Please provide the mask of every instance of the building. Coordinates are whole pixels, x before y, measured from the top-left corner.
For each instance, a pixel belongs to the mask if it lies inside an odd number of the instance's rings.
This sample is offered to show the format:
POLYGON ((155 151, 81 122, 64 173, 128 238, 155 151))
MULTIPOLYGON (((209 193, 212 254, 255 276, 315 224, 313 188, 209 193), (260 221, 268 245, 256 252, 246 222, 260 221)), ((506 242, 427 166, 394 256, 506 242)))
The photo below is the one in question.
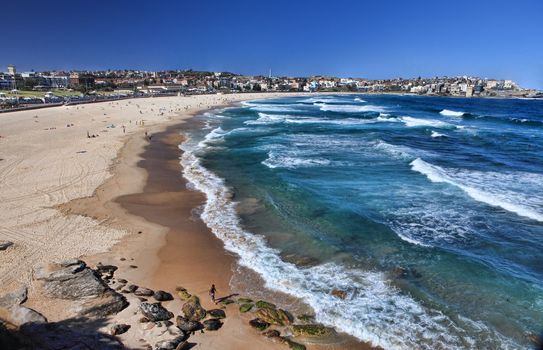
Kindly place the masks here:
POLYGON ((8 70, 8 74, 12 76, 15 76, 16 74, 16 67, 13 65, 9 65, 7 66, 8 70))

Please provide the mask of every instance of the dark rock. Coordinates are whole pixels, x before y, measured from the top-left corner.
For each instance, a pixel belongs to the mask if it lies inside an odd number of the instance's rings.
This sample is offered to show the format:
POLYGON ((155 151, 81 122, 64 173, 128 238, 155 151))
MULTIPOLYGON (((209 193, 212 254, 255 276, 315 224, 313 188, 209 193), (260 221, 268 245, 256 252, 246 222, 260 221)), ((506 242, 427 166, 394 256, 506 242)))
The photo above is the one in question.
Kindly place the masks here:
POLYGON ((222 323, 219 319, 213 318, 214 319, 210 319, 203 321, 203 324, 206 330, 210 331, 214 331, 220 329, 222 325, 222 323))
POLYGON ((333 289, 330 294, 340 299, 345 299, 347 295, 346 291, 341 290, 337 289, 333 289))
POLYGON ((266 331, 265 331, 261 334, 264 336, 268 338, 276 338, 280 337, 280 332, 277 330, 271 329, 266 331))
POLYGON ((117 313, 126 308, 129 304, 125 297, 111 289, 100 296, 95 298, 85 299, 80 302, 80 305, 75 307, 78 314, 82 316, 103 317, 117 313))
POLYGON ((333 335, 336 332, 332 329, 319 324, 308 324, 306 325, 292 325, 292 332, 294 336, 316 337, 333 335))
POLYGON ((288 345, 290 349, 295 350, 306 350, 306 347, 302 344, 298 343, 286 338, 282 338, 284 342, 288 345))
POLYGON ((163 323, 165 327, 169 327, 173 325, 173 322, 168 320, 166 320, 161 323, 163 323))
POLYGON ((177 287, 176 290, 176 291, 178 295, 181 299, 182 300, 186 301, 191 298, 192 295, 189 293, 188 292, 185 288, 181 287, 177 287))
POLYGON ((14 244, 13 242, 4 240, 0 240, 0 251, 6 250, 6 249, 14 244))
POLYGON ((180 336, 173 339, 160 341, 156 343, 154 349, 157 350, 173 350, 182 349, 177 347, 183 343, 186 339, 185 340, 185 336, 180 336))
POLYGON ((134 295, 139 296, 153 296, 154 292, 153 290, 146 288, 143 287, 139 287, 138 289, 134 291, 134 295))
POLYGON ((139 267, 135 265, 129 265, 129 267, 135 269, 139 267))
POLYGON ((206 311, 200 304, 199 298, 193 295, 187 302, 182 305, 182 310, 186 318, 192 321, 199 321, 205 318, 206 314, 206 311))
POLYGON ((207 311, 207 314, 214 318, 216 318, 221 319, 226 317, 225 311, 221 309, 213 309, 207 311))
POLYGON ((242 304, 253 303, 253 300, 249 298, 239 298, 237 299, 238 303, 242 304))
POLYGON ((96 266, 96 270, 98 273, 105 274, 113 274, 118 268, 117 266, 111 265, 104 265, 100 263, 99 262, 96 266))
POLYGON ((126 324, 117 324, 113 326, 112 326, 109 333, 112 335, 119 335, 125 333, 129 330, 131 326, 126 324))
POLYGON ((257 318, 257 319, 250 320, 249 323, 252 327, 260 331, 262 331, 269 327, 270 325, 271 324, 261 319, 257 318))
POLYGON ((255 305, 251 304, 242 304, 241 306, 240 304, 239 310, 241 313, 245 313, 250 311, 253 307, 255 305))
POLYGON ((121 284, 126 284, 128 281, 125 279, 117 279, 117 282, 121 284))
POLYGON ((139 287, 137 285, 131 284, 132 285, 128 285, 125 289, 128 293, 134 293, 139 287))
POLYGON ((144 316, 145 317, 141 317, 139 320, 140 323, 147 323, 151 321, 146 317, 144 316))
POLYGON ((181 316, 177 316, 176 320, 176 324, 179 329, 185 332, 190 333, 202 329, 202 325, 200 322, 196 321, 192 321, 185 318, 181 316))
POLYGON ((282 326, 291 324, 293 320, 293 316, 288 312, 284 310, 280 309, 272 309, 264 308, 258 310, 256 314, 258 318, 259 318, 269 323, 282 326))
POLYGON ((173 300, 173 296, 170 293, 160 290, 156 292, 155 292, 153 296, 157 301, 168 301, 173 300))
POLYGON ((142 297, 138 297, 138 300, 141 302, 146 302, 149 300, 146 298, 142 297))
POLYGON ((143 315, 153 322, 172 319, 174 315, 166 309, 159 303, 150 304, 145 302, 140 304, 140 309, 143 315))

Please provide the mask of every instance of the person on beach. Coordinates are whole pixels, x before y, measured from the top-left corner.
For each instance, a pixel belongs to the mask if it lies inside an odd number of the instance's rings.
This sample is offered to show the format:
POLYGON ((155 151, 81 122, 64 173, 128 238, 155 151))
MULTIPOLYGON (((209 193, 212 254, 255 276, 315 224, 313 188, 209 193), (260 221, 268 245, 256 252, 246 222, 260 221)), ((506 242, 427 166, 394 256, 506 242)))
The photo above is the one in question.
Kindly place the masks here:
POLYGON ((215 297, 216 292, 216 288, 214 284, 212 284, 211 289, 209 291, 210 296, 212 301, 216 304, 215 297))

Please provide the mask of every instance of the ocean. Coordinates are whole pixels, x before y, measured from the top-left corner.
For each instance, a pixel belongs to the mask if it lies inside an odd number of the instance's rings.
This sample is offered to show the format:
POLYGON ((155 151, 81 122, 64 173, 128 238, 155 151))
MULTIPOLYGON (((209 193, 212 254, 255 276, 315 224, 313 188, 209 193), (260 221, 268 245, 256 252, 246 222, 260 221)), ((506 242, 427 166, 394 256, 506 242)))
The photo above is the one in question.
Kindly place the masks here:
POLYGON ((239 263, 261 275, 268 288, 300 298, 314 310, 317 321, 386 349, 518 349, 531 347, 529 337, 543 332, 543 101, 515 99, 477 99, 367 94, 361 95, 315 95, 249 102, 197 116, 204 127, 190 131, 180 148, 184 151, 181 161, 189 186, 208 195, 200 217, 224 243, 226 249, 239 255, 239 263), (330 294, 334 290, 346 291, 345 300, 330 294))

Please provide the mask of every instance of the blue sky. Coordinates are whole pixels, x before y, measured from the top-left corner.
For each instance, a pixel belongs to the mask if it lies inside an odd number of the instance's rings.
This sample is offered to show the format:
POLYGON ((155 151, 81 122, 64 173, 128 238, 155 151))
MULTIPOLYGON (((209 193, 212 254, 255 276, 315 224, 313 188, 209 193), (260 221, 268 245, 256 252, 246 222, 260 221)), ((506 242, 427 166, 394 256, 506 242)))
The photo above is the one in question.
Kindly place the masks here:
POLYGON ((543 0, 524 0, 386 1, 305 1, 301 0, 247 1, 166 1, 112 0, 74 1, 49 1, 7 1, 2 4, 2 36, 0 48, 0 68, 4 71, 7 64, 15 64, 19 71, 55 69, 110 69, 127 68, 153 70, 170 69, 226 70, 244 74, 267 74, 270 67, 276 75, 301 76, 319 74, 373 78, 409 77, 444 75, 474 75, 515 80, 524 86, 543 89, 543 0))

